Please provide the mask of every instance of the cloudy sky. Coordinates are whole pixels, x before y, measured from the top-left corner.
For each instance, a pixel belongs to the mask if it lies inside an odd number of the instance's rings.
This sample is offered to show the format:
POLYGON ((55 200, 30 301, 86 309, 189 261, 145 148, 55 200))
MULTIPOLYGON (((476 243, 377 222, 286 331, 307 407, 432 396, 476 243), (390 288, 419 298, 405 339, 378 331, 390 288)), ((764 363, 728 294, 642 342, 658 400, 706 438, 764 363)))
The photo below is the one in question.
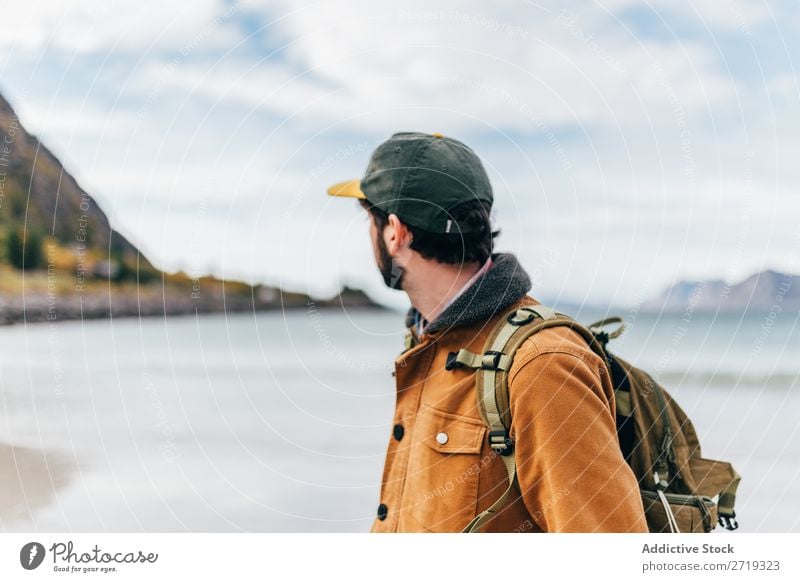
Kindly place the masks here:
POLYGON ((113 224, 163 267, 271 283, 320 295, 332 294, 342 284, 360 285, 382 300, 397 301, 396 293, 383 289, 372 263, 365 218, 353 201, 330 199, 323 194, 328 183, 362 175, 372 148, 396 131, 438 131, 469 143, 483 159, 496 189, 495 220, 503 232, 498 247, 517 254, 535 279, 535 297, 629 304, 679 279, 718 277, 733 281, 766 267, 800 272, 800 87, 795 70, 800 54, 800 13, 796 2, 623 0, 587 2, 428 2, 250 1, 194 0, 190 2, 42 0, 3 6, 4 30, 0 38, 0 87, 30 130, 40 136, 110 215, 113 224))

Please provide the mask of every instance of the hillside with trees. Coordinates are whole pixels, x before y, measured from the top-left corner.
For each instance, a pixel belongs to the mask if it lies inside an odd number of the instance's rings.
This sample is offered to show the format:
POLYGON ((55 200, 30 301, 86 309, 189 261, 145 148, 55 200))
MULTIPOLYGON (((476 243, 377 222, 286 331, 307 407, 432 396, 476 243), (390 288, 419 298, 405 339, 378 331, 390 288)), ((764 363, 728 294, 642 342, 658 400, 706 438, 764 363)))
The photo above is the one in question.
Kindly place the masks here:
MULTIPOLYGON (((30 321, 227 311, 244 311, 308 306, 310 299, 306 294, 286 292, 274 287, 219 280, 213 277, 192 278, 183 273, 166 273, 157 268, 128 240, 111 226, 106 215, 92 196, 83 189, 49 149, 27 131, 9 103, 0 94, 0 322, 30 321)), ((317 306, 336 305, 373 306, 365 295, 353 303, 350 290, 335 298, 313 302, 317 306)))

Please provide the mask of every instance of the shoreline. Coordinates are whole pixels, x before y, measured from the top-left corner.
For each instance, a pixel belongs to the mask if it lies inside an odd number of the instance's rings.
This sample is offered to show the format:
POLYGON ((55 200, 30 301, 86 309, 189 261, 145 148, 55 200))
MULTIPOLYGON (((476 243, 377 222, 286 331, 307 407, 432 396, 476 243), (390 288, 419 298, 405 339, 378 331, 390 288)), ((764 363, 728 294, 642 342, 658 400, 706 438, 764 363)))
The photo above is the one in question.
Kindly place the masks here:
POLYGON ((0 294, 0 326, 67 321, 99 320, 117 318, 143 318, 208 314, 311 310, 337 310, 350 309, 384 311, 387 307, 359 298, 355 300, 340 296, 329 299, 315 299, 295 294, 278 295, 277 299, 259 300, 254 294, 228 293, 223 292, 205 296, 184 293, 160 287, 142 287, 140 292, 134 293, 127 290, 114 289, 103 293, 89 292, 54 295, 39 293, 26 293, 23 297, 0 294))
POLYGON ((20 521, 30 522, 36 510, 48 504, 69 481, 76 468, 75 463, 68 458, 65 453, 10 444, 3 442, 0 446, 0 523, 4 526, 20 521))

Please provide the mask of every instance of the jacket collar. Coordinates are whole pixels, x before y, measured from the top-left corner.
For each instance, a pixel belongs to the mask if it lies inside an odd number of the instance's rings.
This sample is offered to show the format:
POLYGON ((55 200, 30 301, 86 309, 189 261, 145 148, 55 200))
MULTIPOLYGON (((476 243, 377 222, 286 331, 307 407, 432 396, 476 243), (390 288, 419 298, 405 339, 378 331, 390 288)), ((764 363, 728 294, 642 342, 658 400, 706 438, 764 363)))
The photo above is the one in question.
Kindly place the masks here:
MULTIPOLYGON (((477 322, 484 322, 525 296, 531 287, 530 278, 512 253, 497 253, 492 255, 493 264, 486 273, 460 295, 432 322, 428 324, 424 331, 426 335, 457 326, 468 325, 477 322)), ((406 327, 413 327, 419 312, 411 306, 406 316, 406 327)))

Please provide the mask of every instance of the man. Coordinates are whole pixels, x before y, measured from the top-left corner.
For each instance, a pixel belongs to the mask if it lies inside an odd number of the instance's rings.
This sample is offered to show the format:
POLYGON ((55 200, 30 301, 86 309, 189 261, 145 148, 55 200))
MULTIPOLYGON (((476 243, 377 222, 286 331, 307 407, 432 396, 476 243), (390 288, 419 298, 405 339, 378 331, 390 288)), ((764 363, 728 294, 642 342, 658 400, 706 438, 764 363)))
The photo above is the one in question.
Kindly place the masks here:
MULTIPOLYGON (((398 133, 375 149, 364 177, 330 187, 328 194, 358 198, 371 217, 370 231, 375 258, 386 285, 406 292, 412 305, 406 320, 410 340, 394 366, 397 386, 396 412, 383 474, 381 498, 372 532, 459 532, 505 492, 509 480, 502 459, 490 448, 474 391, 475 371, 467 368, 445 369, 447 354, 463 348, 481 354, 489 332, 508 308, 538 303, 528 295, 531 280, 511 253, 493 253, 493 233, 489 217, 494 197, 489 180, 477 155, 461 142, 438 134, 398 133)), ((518 487, 511 500, 480 529, 485 532, 648 532, 636 478, 622 456, 616 432, 614 393, 605 364, 572 329, 559 327, 543 330, 525 341, 517 352, 508 376, 512 439, 517 466, 518 487)))

